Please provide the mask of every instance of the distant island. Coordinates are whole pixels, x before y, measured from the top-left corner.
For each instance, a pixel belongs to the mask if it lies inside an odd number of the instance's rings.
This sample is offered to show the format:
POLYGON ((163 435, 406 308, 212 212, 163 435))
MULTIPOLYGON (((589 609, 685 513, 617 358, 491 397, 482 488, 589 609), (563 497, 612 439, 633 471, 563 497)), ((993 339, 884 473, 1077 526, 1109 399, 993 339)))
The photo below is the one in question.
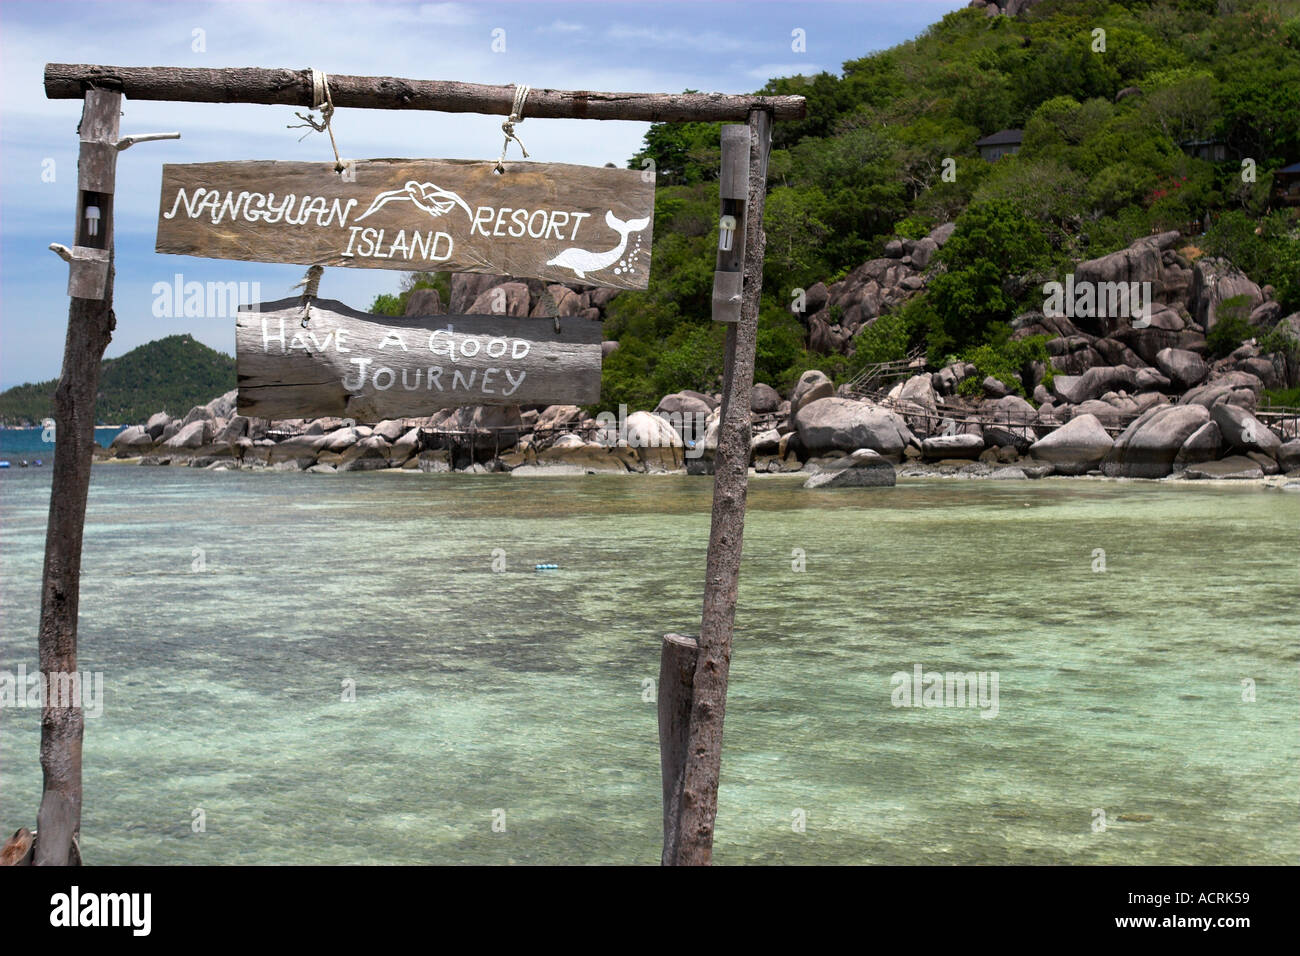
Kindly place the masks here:
MULTIPOLYGON (((120 424, 144 421, 161 409, 180 415, 192 408, 236 387, 235 361, 233 357, 202 344, 187 334, 178 334, 147 343, 119 357, 103 360, 100 389, 95 414, 97 423, 120 424)), ((0 393, 0 424, 9 427, 35 426, 53 415, 53 396, 59 380, 55 378, 44 382, 16 386, 0 393)))

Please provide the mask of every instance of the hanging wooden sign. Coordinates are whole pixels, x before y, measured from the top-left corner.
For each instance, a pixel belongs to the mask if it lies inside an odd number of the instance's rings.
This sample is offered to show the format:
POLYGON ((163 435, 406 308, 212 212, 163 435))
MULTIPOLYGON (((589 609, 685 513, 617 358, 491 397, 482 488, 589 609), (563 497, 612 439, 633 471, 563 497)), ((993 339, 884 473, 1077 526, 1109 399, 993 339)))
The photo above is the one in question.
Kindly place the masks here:
POLYGON ((654 198, 654 179, 639 170, 521 162, 505 164, 505 172, 497 175, 494 162, 443 160, 376 159, 351 162, 341 175, 328 163, 258 161, 163 165, 156 252, 215 258, 412 271, 450 271, 498 274, 626 289, 646 289, 650 269, 654 198))
POLYGON ((333 300, 313 300, 305 327, 300 300, 295 297, 240 310, 235 321, 239 413, 269 419, 348 417, 363 422, 427 416, 442 408, 475 405, 562 404, 588 405, 599 400, 601 372, 601 323, 570 316, 556 321, 549 318, 520 318, 494 315, 398 317, 361 313, 333 300))

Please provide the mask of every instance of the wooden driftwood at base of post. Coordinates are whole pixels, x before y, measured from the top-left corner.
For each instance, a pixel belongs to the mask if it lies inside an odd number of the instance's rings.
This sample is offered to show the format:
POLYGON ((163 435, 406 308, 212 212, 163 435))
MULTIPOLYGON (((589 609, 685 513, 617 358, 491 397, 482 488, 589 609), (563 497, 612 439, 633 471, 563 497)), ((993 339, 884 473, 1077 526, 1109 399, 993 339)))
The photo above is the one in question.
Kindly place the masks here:
MULTIPOLYGON (((77 635, 82 544, 94 439, 95 407, 103 356, 116 323, 111 306, 114 274, 111 245, 102 299, 72 298, 62 371, 54 397, 56 436, 45 554, 38 644, 40 671, 46 678, 77 673, 77 635)), ((84 720, 80 702, 56 701, 47 694, 42 713, 40 757, 44 775, 43 795, 38 813, 34 860, 37 865, 63 865, 79 862, 76 842, 79 831, 82 799, 82 745, 84 720)), ((114 144, 118 138, 121 94, 101 90, 87 90, 83 112, 81 162, 103 161, 103 143, 114 144), (88 130, 95 130, 97 143, 87 141, 88 130)))
POLYGON ((727 361, 718 445, 714 460, 715 470, 713 507, 697 665, 693 683, 693 701, 676 857, 672 862, 677 865, 708 865, 711 861, 733 624, 737 596, 747 490, 751 424, 750 403, 756 347, 758 311, 765 243, 762 230, 771 117, 757 109, 750 114, 751 143, 743 297, 740 320, 727 328, 727 361))
POLYGON ((31 865, 34 836, 32 832, 25 827, 21 827, 5 843, 0 849, 0 866, 14 866, 31 865))
POLYGON ((663 838, 662 863, 670 866, 676 857, 679 840, 679 821, 692 707, 694 674, 700 646, 695 638, 673 634, 663 636, 657 698, 663 798, 663 838))

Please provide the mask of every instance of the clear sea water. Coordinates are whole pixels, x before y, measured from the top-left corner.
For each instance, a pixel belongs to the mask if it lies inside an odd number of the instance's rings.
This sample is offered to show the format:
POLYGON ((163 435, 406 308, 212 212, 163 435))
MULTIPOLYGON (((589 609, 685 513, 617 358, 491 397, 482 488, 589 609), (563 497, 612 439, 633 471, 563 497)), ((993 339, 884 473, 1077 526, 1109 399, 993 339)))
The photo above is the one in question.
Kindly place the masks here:
MULTIPOLYGON (((0 428, 0 460, 9 460, 12 467, 20 467, 20 459, 27 459, 30 467, 37 460, 41 460, 45 466, 52 461, 54 444, 49 438, 52 434, 39 426, 35 428, 0 428)), ((106 426, 95 428, 95 442, 106 448, 121 430, 122 426, 106 426)))
MULTIPOLYGON (((697 629, 711 496, 709 479, 678 477, 525 478, 377 473, 314 475, 96 465, 87 526, 80 637, 82 667, 105 674, 104 716, 86 721, 83 854, 92 863, 657 863, 661 812, 655 708, 644 683, 657 677, 660 634, 697 629), (494 548, 504 551, 506 571, 493 572, 494 548), (342 700, 345 680, 355 681, 356 702, 342 700), (207 830, 191 827, 201 807, 207 830)), ((794 480, 767 477, 751 483, 715 853, 717 863, 1295 863, 1300 845, 1300 741, 1297 736, 1300 496, 1254 487, 1055 481, 908 481, 895 488, 805 493, 794 480), (971 708, 894 708, 890 676, 920 663, 926 670, 999 672, 999 714, 988 720, 971 708), (792 571, 792 549, 804 550, 806 570, 792 571), (1255 681, 1255 702, 1243 702, 1243 679, 1255 681), (1094 810, 1105 810, 1108 828, 1094 833, 1094 810)), ((0 670, 34 669, 49 468, 0 472, 0 670)), ((34 825, 40 790, 38 709, 0 709, 0 833, 34 825)))

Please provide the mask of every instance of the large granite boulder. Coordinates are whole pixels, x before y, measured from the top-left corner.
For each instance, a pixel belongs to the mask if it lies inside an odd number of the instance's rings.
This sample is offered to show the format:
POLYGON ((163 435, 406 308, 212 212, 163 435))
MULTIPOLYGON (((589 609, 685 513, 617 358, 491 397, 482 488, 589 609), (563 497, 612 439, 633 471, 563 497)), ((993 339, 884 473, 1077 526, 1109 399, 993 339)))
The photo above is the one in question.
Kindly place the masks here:
POLYGON ((800 409, 810 403, 834 396, 834 386, 830 378, 820 371, 816 370, 808 370, 801 375, 791 394, 791 417, 796 416, 800 409))
POLYGON ((850 452, 864 448, 873 450, 886 457, 897 458, 906 446, 917 442, 904 421, 892 411, 878 406, 842 398, 829 397, 818 400, 801 407, 794 417, 800 441, 809 454, 815 455, 834 450, 850 452))
POLYGON ((1259 397, 1263 389, 1262 381, 1256 376, 1246 372, 1234 371, 1216 377, 1186 392, 1179 400, 1179 404, 1200 404, 1209 407, 1219 404, 1229 404, 1252 410, 1257 407, 1259 397))
POLYGON ((163 433, 167 426, 172 420, 170 416, 165 412, 158 412, 151 416, 144 427, 152 439, 156 441, 160 440, 163 433))
POLYGON ((1096 417, 1087 414, 1070 419, 1068 423, 1053 430, 1030 447, 1030 454, 1035 460, 1052 464, 1057 474, 1068 475, 1080 475, 1097 467, 1113 446, 1114 442, 1096 417))
POLYGON ((666 395, 660 400, 654 411, 672 414, 685 415, 699 415, 707 417, 711 410, 710 405, 701 398, 688 394, 679 392, 666 395))
POLYGON ((1191 465, 1214 460, 1220 457, 1222 441, 1218 426, 1212 421, 1208 421, 1191 435, 1184 443, 1174 460, 1173 471, 1180 471, 1191 465))
POLYGON ((205 407, 213 419, 228 419, 235 414, 237 407, 238 389, 229 391, 207 403, 205 407))
POLYGON ((852 487, 893 487, 896 483, 896 472, 893 465, 872 449, 857 449, 851 456, 832 462, 821 471, 811 476, 804 484, 805 489, 852 487))
POLYGON ((1193 279, 1189 295, 1189 310, 1194 321, 1201 325, 1208 335, 1217 322, 1221 304, 1228 299, 1244 296, 1246 303, 1243 310, 1243 318, 1264 300, 1259 286, 1225 258, 1201 257, 1195 263, 1193 269, 1193 279))
POLYGON ((124 457, 150 448, 154 445, 154 440, 147 427, 137 425, 129 427, 118 433, 110 443, 109 448, 124 457))
POLYGON ((476 297, 470 306, 467 314, 478 315, 504 314, 509 316, 524 317, 529 316, 531 299, 529 287, 525 282, 507 282, 485 289, 476 297))
POLYGON ((977 459, 985 448, 985 440, 981 435, 963 434, 937 436, 924 439, 921 444, 923 458, 928 461, 934 461, 948 459, 977 459))
POLYGON ((1209 409, 1210 413, 1221 434, 1225 450, 1245 454, 1257 451, 1276 461, 1282 442, 1272 431, 1248 411, 1236 405, 1218 404, 1209 409))
POLYGON ((630 471, 642 471, 642 466, 635 450, 615 444, 604 444, 596 442, 584 442, 582 438, 574 434, 564 434, 547 448, 537 454, 535 460, 515 469, 513 473, 523 476, 536 470, 546 473, 602 473, 625 474, 630 471))
POLYGON ((581 408, 577 405, 558 404, 548 406, 542 411, 534 425, 535 431, 544 432, 555 430, 579 422, 582 414, 581 408))
POLYGON ((781 397, 778 391, 765 383, 756 383, 752 386, 750 403, 751 411, 755 413, 768 413, 777 411, 782 403, 781 397))
POLYGON ((1200 355, 1194 352, 1182 349, 1164 348, 1156 354, 1156 365, 1179 391, 1185 391, 1199 385, 1209 375, 1209 367, 1200 355))
POLYGON ((444 314, 445 310, 439 290, 431 288, 418 288, 411 291, 404 311, 406 316, 427 316, 444 314))
POLYGON ((1119 366, 1099 366, 1087 369, 1081 376, 1056 375, 1053 381, 1052 389, 1059 398, 1071 404, 1080 404, 1086 401, 1098 398, 1107 392, 1121 390, 1134 390, 1136 383, 1136 370, 1129 365, 1119 366))
POLYGON ((685 467, 684 444, 676 429, 664 418, 650 412, 638 411, 626 417, 626 446, 633 448, 645 471, 667 471, 685 467))
POLYGON ((1135 419, 1117 439, 1103 462, 1102 469, 1105 474, 1112 477, 1159 478, 1169 475, 1173 470, 1175 459, 1189 438, 1210 421, 1210 411, 1199 405, 1165 405, 1150 409, 1135 419))
POLYGON ((902 414, 909 428, 924 433, 929 431, 937 411, 938 396, 935 391, 930 374, 921 374, 912 377, 894 386, 888 396, 894 404, 895 410, 902 414))
POLYGON ((1280 445, 1276 456, 1282 470, 1289 472, 1300 468, 1300 438, 1288 440, 1280 445))
POLYGON ((177 451, 200 448, 210 443, 212 435, 212 421, 201 417, 186 424, 183 424, 175 434, 164 442, 162 447, 172 451, 177 451))

